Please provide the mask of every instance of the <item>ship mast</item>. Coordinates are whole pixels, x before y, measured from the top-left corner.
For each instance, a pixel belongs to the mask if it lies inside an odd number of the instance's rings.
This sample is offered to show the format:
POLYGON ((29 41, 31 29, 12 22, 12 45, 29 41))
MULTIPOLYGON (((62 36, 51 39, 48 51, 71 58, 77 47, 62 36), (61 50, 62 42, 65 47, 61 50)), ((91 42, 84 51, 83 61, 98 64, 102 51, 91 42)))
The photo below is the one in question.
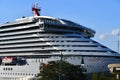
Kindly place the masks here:
POLYGON ((37 3, 33 5, 32 8, 32 9, 34 16, 40 16, 40 13, 38 13, 42 10, 40 9, 42 8, 38 7, 38 3, 37 3))

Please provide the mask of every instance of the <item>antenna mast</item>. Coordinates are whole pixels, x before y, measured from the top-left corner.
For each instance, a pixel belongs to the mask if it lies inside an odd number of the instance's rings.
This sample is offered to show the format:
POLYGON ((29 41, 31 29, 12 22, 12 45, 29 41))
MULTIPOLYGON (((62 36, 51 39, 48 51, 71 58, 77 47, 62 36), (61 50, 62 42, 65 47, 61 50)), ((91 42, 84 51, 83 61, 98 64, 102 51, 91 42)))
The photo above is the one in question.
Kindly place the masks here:
POLYGON ((32 10, 34 14, 34 16, 40 16, 39 10, 40 11, 42 10, 40 9, 42 8, 38 7, 38 3, 34 4, 33 3, 32 10))
POLYGON ((118 53, 120 53, 119 51, 120 45, 120 31, 118 31, 118 53))

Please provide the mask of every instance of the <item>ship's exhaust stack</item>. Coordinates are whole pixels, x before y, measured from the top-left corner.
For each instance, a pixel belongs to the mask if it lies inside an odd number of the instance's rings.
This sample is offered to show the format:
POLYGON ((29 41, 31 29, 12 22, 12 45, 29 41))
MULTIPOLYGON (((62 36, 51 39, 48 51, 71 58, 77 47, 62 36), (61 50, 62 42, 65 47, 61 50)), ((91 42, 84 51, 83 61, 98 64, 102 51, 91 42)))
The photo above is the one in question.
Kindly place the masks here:
POLYGON ((40 16, 40 13, 38 13, 42 10, 40 9, 42 8, 38 7, 38 3, 37 3, 33 5, 32 9, 34 16, 40 16))

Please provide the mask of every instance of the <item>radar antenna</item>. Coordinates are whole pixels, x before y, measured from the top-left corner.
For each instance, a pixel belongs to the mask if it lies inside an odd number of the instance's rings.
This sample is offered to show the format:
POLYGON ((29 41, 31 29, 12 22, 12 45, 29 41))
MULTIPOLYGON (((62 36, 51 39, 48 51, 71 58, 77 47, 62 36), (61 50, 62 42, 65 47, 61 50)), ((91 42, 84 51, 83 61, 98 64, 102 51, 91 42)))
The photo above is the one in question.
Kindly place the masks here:
POLYGON ((39 10, 40 11, 42 10, 40 9, 42 8, 38 7, 38 3, 34 3, 36 4, 33 4, 32 9, 34 16, 40 16, 39 10))

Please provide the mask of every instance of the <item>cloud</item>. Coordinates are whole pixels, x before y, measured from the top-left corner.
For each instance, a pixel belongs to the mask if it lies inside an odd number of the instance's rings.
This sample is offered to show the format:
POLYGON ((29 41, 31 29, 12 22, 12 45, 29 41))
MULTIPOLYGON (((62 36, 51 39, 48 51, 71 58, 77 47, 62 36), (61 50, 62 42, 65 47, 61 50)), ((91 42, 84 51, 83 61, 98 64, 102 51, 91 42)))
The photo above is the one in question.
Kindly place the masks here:
POLYGON ((113 31, 112 29, 112 34, 113 36, 117 35, 120 31, 120 29, 114 29, 113 31))
MULTIPOLYGON (((117 36, 119 32, 119 34, 120 34, 120 30, 120 29, 114 29, 110 32, 112 33, 103 33, 99 35, 99 39, 103 40, 104 39, 107 37, 117 36)), ((120 35, 119 36, 118 39, 120 39, 120 35)))
POLYGON ((103 40, 104 38, 105 40, 106 35, 104 34, 100 34, 99 39, 103 40))

